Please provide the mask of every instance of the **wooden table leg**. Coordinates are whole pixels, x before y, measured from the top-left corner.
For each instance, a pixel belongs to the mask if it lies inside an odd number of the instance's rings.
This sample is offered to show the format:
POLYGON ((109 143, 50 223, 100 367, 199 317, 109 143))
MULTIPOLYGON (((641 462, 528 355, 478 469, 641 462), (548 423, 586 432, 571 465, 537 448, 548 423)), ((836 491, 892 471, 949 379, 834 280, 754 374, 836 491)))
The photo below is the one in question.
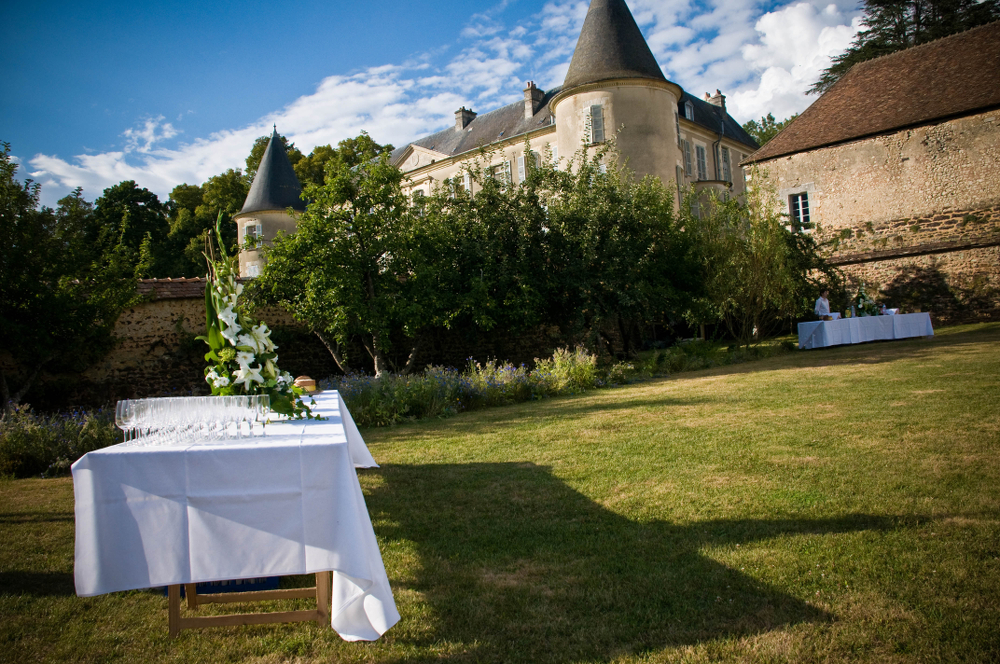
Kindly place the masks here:
POLYGON ((187 601, 188 609, 193 610, 197 610, 199 603, 197 592, 197 585, 192 583, 190 584, 184 584, 185 593, 187 601))
POLYGON ((168 588, 168 617, 169 635, 172 639, 179 634, 180 628, 180 585, 170 585, 168 588))
POLYGON ((328 626, 332 623, 330 614, 331 610, 332 574, 329 570, 324 572, 317 572, 315 576, 317 612, 317 623, 321 626, 328 626))

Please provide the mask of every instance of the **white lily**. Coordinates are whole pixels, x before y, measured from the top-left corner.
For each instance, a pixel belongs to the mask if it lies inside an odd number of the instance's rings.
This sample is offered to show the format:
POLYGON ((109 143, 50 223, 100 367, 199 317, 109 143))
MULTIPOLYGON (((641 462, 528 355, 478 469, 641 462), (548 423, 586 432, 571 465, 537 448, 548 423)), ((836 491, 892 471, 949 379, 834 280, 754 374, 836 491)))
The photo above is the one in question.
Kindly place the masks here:
POLYGON ((263 350, 255 337, 249 334, 241 334, 238 338, 238 343, 234 343, 234 345, 249 347, 253 349, 255 353, 259 353, 263 350))
POLYGON ((258 348, 270 352, 277 348, 269 338, 270 332, 265 322, 260 324, 252 328, 252 334, 258 343, 258 348))
POLYGON ((255 353, 248 351, 238 351, 236 355, 236 361, 241 365, 248 365, 255 361, 255 353))
POLYGON ((242 384, 248 387, 253 382, 257 382, 263 384, 264 380, 260 374, 261 370, 260 366, 252 367, 246 364, 241 364, 239 369, 234 373, 234 384, 238 385, 242 384))
POLYGON ((232 305, 231 305, 218 312, 218 318, 229 327, 235 327, 239 328, 237 321, 238 315, 234 310, 232 305))
POLYGON ((237 336, 241 329, 238 325, 235 325, 221 330, 221 334, 231 345, 236 346, 237 344, 237 336))

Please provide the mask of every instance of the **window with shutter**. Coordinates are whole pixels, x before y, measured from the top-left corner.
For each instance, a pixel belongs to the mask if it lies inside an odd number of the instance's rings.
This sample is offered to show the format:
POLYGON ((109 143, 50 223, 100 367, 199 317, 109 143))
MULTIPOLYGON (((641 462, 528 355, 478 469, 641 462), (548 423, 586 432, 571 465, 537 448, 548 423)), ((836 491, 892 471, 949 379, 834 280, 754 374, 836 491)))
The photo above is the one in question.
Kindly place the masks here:
POLYGON ((604 143, 605 137, 603 110, 603 106, 598 104, 590 106, 589 112, 585 122, 585 129, 588 143, 593 144, 604 143))
POLYGON ((724 147, 721 150, 722 171, 723 179, 728 182, 732 182, 730 159, 730 152, 728 148, 724 147))
POLYGON ((677 143, 678 147, 682 147, 682 143, 681 136, 679 120, 679 115, 676 108, 674 112, 675 122, 675 127, 677 138, 677 143))
POLYGON ((696 148, 697 172, 698 180, 707 180, 707 158, 705 146, 697 145, 696 148))
POLYGON ((694 177, 691 145, 689 141, 685 140, 683 141, 684 163, 684 170, 687 177, 694 177))
POLYGON ((517 157, 518 173, 518 177, 519 183, 524 182, 526 178, 526 158, 523 154, 517 157))

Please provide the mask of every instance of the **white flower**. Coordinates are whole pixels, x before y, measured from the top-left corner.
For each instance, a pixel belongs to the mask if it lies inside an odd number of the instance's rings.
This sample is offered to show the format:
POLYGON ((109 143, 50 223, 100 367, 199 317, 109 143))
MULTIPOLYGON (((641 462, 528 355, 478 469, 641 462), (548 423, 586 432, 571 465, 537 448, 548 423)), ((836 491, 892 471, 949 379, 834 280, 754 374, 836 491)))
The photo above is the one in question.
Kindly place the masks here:
POLYGON ((248 365, 255 360, 255 353, 248 351, 238 351, 236 355, 236 361, 241 365, 248 365))
POLYGON ((247 334, 241 334, 238 338, 238 343, 234 343, 234 345, 249 347, 253 349, 255 353, 260 353, 262 350, 254 336, 247 334))
POLYGON ((230 305, 218 313, 219 320, 225 323, 227 327, 236 327, 238 332, 240 328, 237 322, 238 314, 233 310, 233 306, 230 305))
POLYGON ((286 385, 293 382, 293 378, 289 372, 283 372, 277 379, 278 383, 282 385, 286 385))
POLYGON ((269 352, 277 348, 271 341, 269 337, 270 331, 264 322, 252 328, 252 333, 258 344, 258 348, 269 352))
POLYGON ((263 384, 264 381, 260 373, 261 369, 259 366, 255 367, 251 367, 246 364, 241 364, 239 369, 234 373, 234 384, 237 385, 243 384, 249 387, 252 382, 257 382, 263 384))
POLYGON ((220 376, 214 381, 213 385, 217 388, 225 387, 229 385, 230 379, 224 376, 220 376))
POLYGON ((221 330, 222 335, 231 345, 236 346, 237 344, 237 335, 241 328, 238 325, 221 330))
POLYGON ((241 295, 245 287, 241 284, 237 283, 236 286, 236 294, 237 296, 241 295))
POLYGON ((221 376, 213 370, 206 375, 206 381, 216 388, 224 387, 229 385, 229 377, 221 376))
POLYGON ((219 379, 219 376, 214 370, 209 372, 206 376, 206 382, 211 383, 209 384, 214 384, 215 381, 219 379))

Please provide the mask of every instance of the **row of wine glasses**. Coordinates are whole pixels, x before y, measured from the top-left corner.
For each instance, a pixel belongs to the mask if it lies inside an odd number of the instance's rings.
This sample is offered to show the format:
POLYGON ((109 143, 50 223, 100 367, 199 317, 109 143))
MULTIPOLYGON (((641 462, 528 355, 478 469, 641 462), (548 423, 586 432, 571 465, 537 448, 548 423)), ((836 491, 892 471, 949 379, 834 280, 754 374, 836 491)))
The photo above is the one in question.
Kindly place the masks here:
POLYGON ((175 397, 123 400, 116 403, 116 425, 123 430, 126 445, 160 445, 222 441, 263 435, 263 427, 270 409, 269 395, 245 395, 240 396, 175 397))

